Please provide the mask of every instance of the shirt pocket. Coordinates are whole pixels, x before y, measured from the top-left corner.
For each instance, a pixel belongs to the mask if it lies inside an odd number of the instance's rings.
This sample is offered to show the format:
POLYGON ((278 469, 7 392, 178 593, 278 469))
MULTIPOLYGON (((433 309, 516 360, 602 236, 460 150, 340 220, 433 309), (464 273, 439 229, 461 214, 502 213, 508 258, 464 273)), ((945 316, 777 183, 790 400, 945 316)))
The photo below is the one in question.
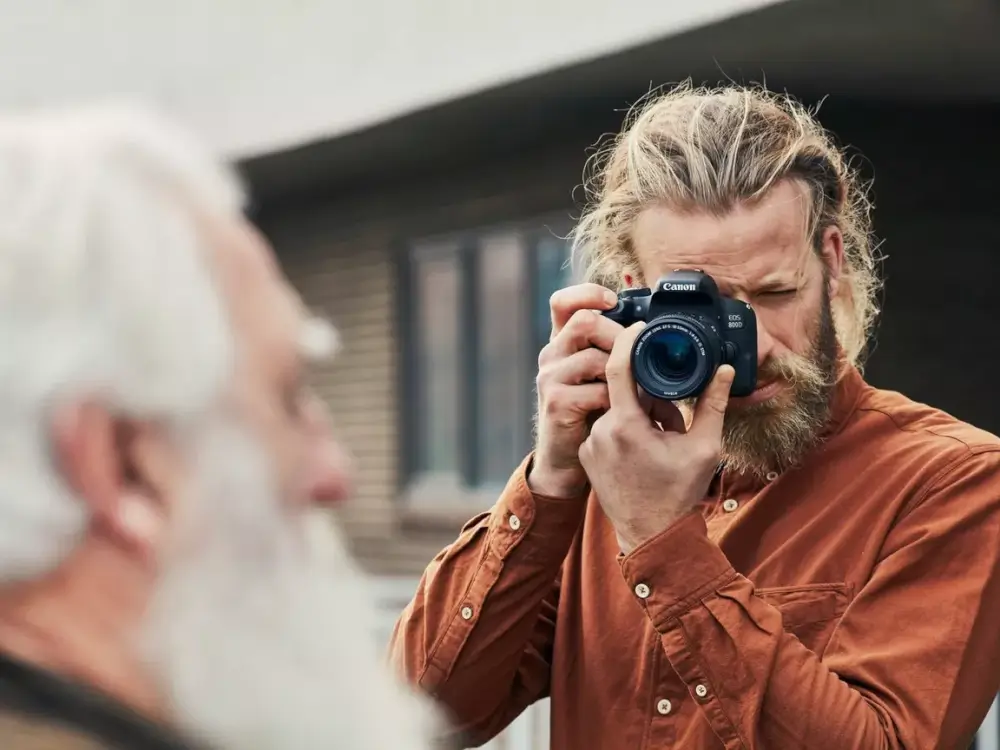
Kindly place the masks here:
POLYGON ((756 588, 756 595, 780 611, 785 631, 794 635, 808 648, 819 655, 824 650, 834 630, 853 598, 853 587, 846 583, 825 583, 804 585, 763 588, 756 588))

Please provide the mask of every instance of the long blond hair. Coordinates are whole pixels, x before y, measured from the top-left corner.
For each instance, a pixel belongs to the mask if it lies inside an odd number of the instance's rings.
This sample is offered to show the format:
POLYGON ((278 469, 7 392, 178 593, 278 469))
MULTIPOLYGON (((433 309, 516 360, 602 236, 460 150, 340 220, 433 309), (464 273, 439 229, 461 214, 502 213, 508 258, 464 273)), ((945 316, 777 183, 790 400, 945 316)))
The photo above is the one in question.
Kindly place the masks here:
POLYGON ((878 273, 867 186, 811 112, 789 97, 755 87, 696 88, 686 82, 664 93, 650 96, 631 109, 621 132, 588 160, 585 187, 588 206, 572 233, 574 263, 583 277, 619 291, 625 272, 641 278, 630 235, 636 216, 649 205, 661 204, 725 214, 738 204, 756 202, 782 179, 797 179, 807 187, 809 198, 808 233, 817 250, 824 229, 837 225, 844 238, 845 265, 839 297, 832 302, 838 340, 849 362, 860 364, 877 315, 878 273))

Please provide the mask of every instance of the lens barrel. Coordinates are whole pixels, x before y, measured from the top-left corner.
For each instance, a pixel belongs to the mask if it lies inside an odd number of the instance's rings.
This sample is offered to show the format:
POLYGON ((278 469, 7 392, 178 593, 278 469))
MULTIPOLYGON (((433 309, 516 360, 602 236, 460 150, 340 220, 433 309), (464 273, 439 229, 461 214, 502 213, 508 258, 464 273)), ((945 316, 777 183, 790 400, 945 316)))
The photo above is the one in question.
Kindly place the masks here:
POLYGON ((671 313, 657 318, 650 322, 637 338, 632 354, 632 366, 634 379, 646 391, 659 399, 679 400, 695 396, 702 392, 709 383, 721 361, 722 343, 718 335, 695 316, 682 313, 671 313))

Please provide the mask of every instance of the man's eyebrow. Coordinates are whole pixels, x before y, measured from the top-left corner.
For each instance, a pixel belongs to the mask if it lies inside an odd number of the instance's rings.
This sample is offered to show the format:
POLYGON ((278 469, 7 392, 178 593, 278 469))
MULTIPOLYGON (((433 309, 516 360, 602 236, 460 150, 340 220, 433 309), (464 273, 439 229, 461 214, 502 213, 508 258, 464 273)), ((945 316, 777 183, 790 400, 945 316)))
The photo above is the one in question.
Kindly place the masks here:
POLYGON ((756 291, 771 291, 781 289, 789 289, 797 286, 797 281, 795 278, 785 275, 781 276, 774 276, 768 277, 755 284, 752 285, 756 291))
POLYGON ((303 360, 308 363, 314 363, 327 361, 335 355, 340 347, 340 339, 338 331, 330 322, 323 318, 316 316, 311 316, 303 321, 299 335, 298 346, 299 352, 303 360))

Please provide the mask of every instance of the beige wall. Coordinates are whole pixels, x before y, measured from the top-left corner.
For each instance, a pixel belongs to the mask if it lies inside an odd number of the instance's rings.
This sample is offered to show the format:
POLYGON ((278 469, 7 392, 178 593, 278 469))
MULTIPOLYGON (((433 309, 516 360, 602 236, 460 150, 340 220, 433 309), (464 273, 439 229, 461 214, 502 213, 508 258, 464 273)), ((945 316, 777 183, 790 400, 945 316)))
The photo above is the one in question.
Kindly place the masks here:
POLYGON ((330 318, 343 336, 343 350, 330 365, 315 371, 315 384, 330 407, 337 431, 356 459, 358 481, 356 499, 340 510, 354 549, 367 569, 382 574, 419 574, 433 555, 455 536, 463 521, 482 508, 470 507, 446 514, 408 514, 398 492, 399 418, 396 324, 397 251, 406 240, 467 227, 476 227, 526 218, 569 207, 571 192, 580 175, 582 147, 574 143, 566 149, 549 148, 495 164, 479 164, 471 172, 443 175, 410 185, 388 187, 377 195, 329 202, 317 196, 311 204, 273 207, 260 220, 277 250, 286 273, 310 305, 330 318))
POLYGON ((313 377, 317 390, 330 407, 338 436, 349 448, 355 460, 357 481, 355 499, 340 511, 353 545, 365 560, 385 568, 398 567, 390 554, 395 546, 386 544, 394 529, 393 500, 395 495, 397 415, 395 379, 396 352, 393 299, 394 267, 390 259, 388 239, 374 232, 333 239, 322 223, 296 228, 291 235, 278 233, 277 242, 296 246, 296 252, 284 258, 286 271, 309 305, 334 321, 342 337, 342 349, 333 362, 315 370, 313 377))

